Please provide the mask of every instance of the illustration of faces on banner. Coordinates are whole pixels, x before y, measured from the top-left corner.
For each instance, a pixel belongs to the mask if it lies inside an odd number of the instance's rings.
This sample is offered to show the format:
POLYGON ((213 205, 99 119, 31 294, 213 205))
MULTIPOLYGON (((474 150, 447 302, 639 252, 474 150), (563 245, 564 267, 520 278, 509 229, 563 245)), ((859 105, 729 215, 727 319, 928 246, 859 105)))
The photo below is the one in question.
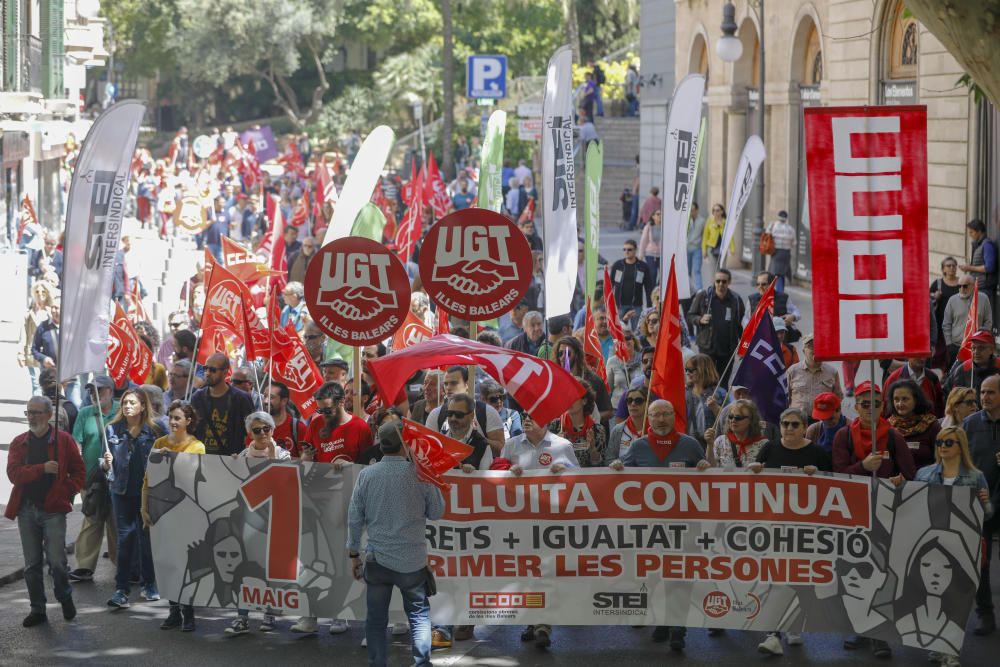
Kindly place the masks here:
POLYGON ((532 259, 530 246, 525 236, 504 216, 486 209, 470 208, 445 216, 432 227, 426 237, 420 255, 420 278, 432 301, 451 315, 471 321, 489 320, 510 311, 521 301, 531 282, 532 259))
POLYGON ((409 310, 410 286, 406 270, 395 255, 379 243, 360 237, 346 237, 325 245, 310 263, 305 279, 305 294, 310 313, 317 325, 329 336, 341 343, 357 346, 378 342, 392 335, 403 323, 409 310))

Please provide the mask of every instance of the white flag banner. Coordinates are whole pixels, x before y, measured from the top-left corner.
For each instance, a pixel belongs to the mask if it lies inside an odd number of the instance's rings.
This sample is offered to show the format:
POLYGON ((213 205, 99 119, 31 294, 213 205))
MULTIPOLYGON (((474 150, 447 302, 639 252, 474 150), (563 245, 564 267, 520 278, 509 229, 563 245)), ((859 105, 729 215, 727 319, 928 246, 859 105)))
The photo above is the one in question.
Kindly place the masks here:
POLYGON ((719 266, 724 266, 730 243, 734 235, 741 214, 750 196, 761 165, 766 156, 765 148, 761 138, 756 135, 752 135, 748 138, 741 155, 731 190, 731 195, 727 212, 726 223, 721 241, 721 251, 719 266))
POLYGON ((683 79, 677 87, 670 106, 668 121, 664 160, 663 212, 662 217, 661 238, 660 288, 662 293, 666 290, 672 257, 675 261, 677 286, 679 298, 684 299, 691 297, 690 290, 686 249, 686 239, 696 171, 702 106, 705 84, 704 75, 690 74, 683 79))
POLYGON ((103 372, 108 351, 110 314, 109 307, 113 284, 113 276, 121 233, 126 196, 129 185, 131 159, 135 150, 140 125, 146 109, 145 104, 130 100, 113 105, 97 118, 82 144, 69 192, 65 231, 58 369, 59 381, 68 380, 83 372, 103 372))
POLYGON ((575 175, 573 123, 572 53, 568 45, 557 50, 549 61, 543 105, 542 162, 544 253, 545 251, 544 294, 545 314, 547 318, 570 313, 578 271, 575 175))
POLYGON ((479 207, 488 209, 500 213, 503 203, 502 162, 507 114, 502 110, 494 110, 489 118, 482 148, 481 169, 479 187, 479 207))
POLYGON ((347 177, 336 204, 331 222, 326 231, 323 241, 323 246, 338 239, 350 236, 355 221, 362 208, 370 201, 373 193, 395 141, 394 132, 388 126, 380 125, 373 129, 364 140, 348 172, 347 177))

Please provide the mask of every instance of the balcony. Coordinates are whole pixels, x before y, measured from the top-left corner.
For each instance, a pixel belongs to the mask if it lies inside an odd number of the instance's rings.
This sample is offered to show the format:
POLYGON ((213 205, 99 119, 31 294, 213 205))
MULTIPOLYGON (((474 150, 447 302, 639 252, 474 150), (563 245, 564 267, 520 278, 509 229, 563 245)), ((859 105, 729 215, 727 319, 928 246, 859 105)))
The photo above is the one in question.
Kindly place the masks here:
POLYGON ((23 56, 21 63, 20 90, 25 92, 42 93, 42 70, 43 66, 42 51, 42 42, 38 37, 27 35, 21 38, 21 52, 23 56))

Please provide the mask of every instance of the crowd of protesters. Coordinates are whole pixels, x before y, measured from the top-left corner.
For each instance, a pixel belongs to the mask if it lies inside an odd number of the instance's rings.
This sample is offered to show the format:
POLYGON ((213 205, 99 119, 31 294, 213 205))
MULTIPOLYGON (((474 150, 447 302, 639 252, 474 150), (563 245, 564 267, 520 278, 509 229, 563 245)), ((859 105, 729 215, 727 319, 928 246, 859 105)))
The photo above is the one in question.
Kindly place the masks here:
MULTIPOLYGON (((741 468, 752 474, 768 468, 875 475, 899 486, 911 480, 974 486, 986 510, 986 545, 976 606, 976 636, 996 631, 988 568, 1000 524, 991 511, 1000 498, 1000 374, 988 297, 980 297, 976 331, 964 341, 968 295, 978 279, 949 257, 930 291, 936 316, 935 352, 930 359, 907 359, 885 366, 883 375, 854 385, 854 374, 814 359, 812 336, 796 330, 802 314, 772 273, 756 275, 754 295, 737 294, 730 269, 715 265, 711 284, 700 289, 700 267, 692 299, 682 302, 686 433, 675 431, 676 406, 649 391, 653 355, 666 314, 659 312, 659 202, 655 190, 640 210, 641 239, 624 241, 621 258, 609 263, 610 278, 628 348, 627 358, 618 358, 604 306, 594 308, 601 359, 584 355, 584 299, 578 293, 572 314, 545 320, 542 272, 514 311, 481 329, 478 340, 559 362, 579 380, 586 393, 552 424, 538 423, 496 382, 461 367, 416 372, 398 398, 380 395, 366 361, 390 354, 387 342, 365 347, 361 367, 353 368, 347 349, 326 337, 311 320, 300 281, 328 226, 333 204, 305 208, 301 202, 315 201, 319 181, 307 136, 296 139, 283 177, 254 180, 236 164, 223 162, 212 173, 213 217, 196 241, 214 253, 222 233, 254 251, 269 229, 260 194, 275 195, 287 220, 302 216, 302 224, 286 228, 287 272, 280 321, 292 324, 326 380, 315 394, 317 415, 306 421, 286 386, 268 375, 263 364, 216 351, 202 364, 196 362, 197 333, 206 280, 200 271, 165 306, 168 328, 161 333, 143 318, 141 281, 128 265, 126 243, 116 269, 115 298, 127 306, 156 362, 145 384, 115 383, 105 374, 61 387, 54 381, 59 321, 59 286, 43 269, 31 287, 19 354, 37 394, 27 404, 28 431, 11 444, 7 472, 15 487, 6 513, 20 528, 31 608, 25 627, 46 622, 42 548, 65 619, 75 617, 70 583, 92 583, 105 534, 116 577, 107 605, 113 612, 133 603, 132 586, 147 602, 160 599, 150 544, 145 472, 149 452, 159 449, 185 453, 366 465, 351 504, 351 557, 369 585, 366 637, 374 665, 385 658, 386 607, 393 584, 403 590, 416 664, 429 664, 429 650, 474 637, 474 627, 431 627, 422 570, 422 521, 440 518, 443 500, 431 487, 417 482, 399 435, 401 418, 411 418, 472 446, 474 452, 458 466, 463 470, 506 470, 513 475, 542 467, 555 474, 578 467, 640 467, 741 468), (778 286, 772 315, 788 369, 789 405, 776 423, 763 420, 751 387, 730 386, 731 361, 749 317, 772 282, 778 286), (75 493, 82 493, 87 515, 76 542, 75 569, 69 569, 65 552, 65 520, 75 493), (842 410, 845 395, 852 394, 858 417, 849 420, 842 410), (66 411, 57 438, 52 425, 56 402, 66 411), (388 487, 413 501, 387 504, 388 487), (355 375, 361 375, 360 414, 354 408, 355 375), (362 524, 368 532, 367 554, 359 551, 362 524), (970 359, 956 360, 962 343, 970 343, 970 359), (376 555, 379 568, 359 566, 376 555)), ((178 135, 167 158, 154 161, 144 149, 137 154, 137 218, 166 236, 187 233, 175 224, 180 184, 195 163, 184 133, 178 135)), ((539 257, 545 244, 535 232, 533 175, 523 162, 509 168, 504 213, 517 223, 539 257)), ((687 252, 707 261, 718 257, 720 205, 708 222, 693 212, 687 252)), ((467 145, 462 155, 467 165, 449 186, 456 210, 475 201, 478 158, 467 145)), ((404 182, 388 176, 381 182, 389 217, 398 222, 405 213, 404 182)), ((195 631, 195 609, 172 600, 161 628, 195 631)), ((759 650, 774 655, 803 638, 790 633, 762 636, 759 650)), ((651 639, 684 650, 685 627, 657 627, 651 639)), ((869 648, 877 657, 892 655, 886 641, 857 637, 844 641, 847 649, 869 648)), ((411 311, 423 321, 431 320, 433 308, 415 280, 411 311)), ((544 649, 551 644, 552 626, 538 623, 520 636, 544 649)), ((241 608, 225 632, 234 636, 249 633, 249 614, 241 608)), ((305 616, 289 626, 291 632, 317 633, 318 619, 305 616)), ((259 631, 278 631, 281 620, 266 612, 259 631)), ((451 333, 468 337, 468 322, 452 320, 451 333)), ((336 160, 332 178, 338 183, 349 160, 336 160)), ((330 633, 346 632, 347 621, 332 619, 330 633)), ((943 664, 958 664, 955 656, 939 655, 943 664)), ((413 268, 420 246, 406 262, 413 268)))

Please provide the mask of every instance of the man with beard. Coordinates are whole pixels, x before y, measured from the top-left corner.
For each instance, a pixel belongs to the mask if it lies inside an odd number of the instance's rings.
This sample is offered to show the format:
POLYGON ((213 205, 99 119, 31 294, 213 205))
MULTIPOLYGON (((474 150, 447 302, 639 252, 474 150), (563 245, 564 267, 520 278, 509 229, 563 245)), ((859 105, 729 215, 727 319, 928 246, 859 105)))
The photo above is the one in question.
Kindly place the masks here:
POLYGON ((224 354, 216 353, 209 357, 204 367, 205 377, 205 386, 195 392, 191 398, 191 404, 199 416, 195 435, 205 446, 207 454, 237 454, 243 449, 247 434, 245 422, 246 417, 254 411, 253 402, 249 394, 229 384, 225 378, 230 366, 229 360, 224 354))

